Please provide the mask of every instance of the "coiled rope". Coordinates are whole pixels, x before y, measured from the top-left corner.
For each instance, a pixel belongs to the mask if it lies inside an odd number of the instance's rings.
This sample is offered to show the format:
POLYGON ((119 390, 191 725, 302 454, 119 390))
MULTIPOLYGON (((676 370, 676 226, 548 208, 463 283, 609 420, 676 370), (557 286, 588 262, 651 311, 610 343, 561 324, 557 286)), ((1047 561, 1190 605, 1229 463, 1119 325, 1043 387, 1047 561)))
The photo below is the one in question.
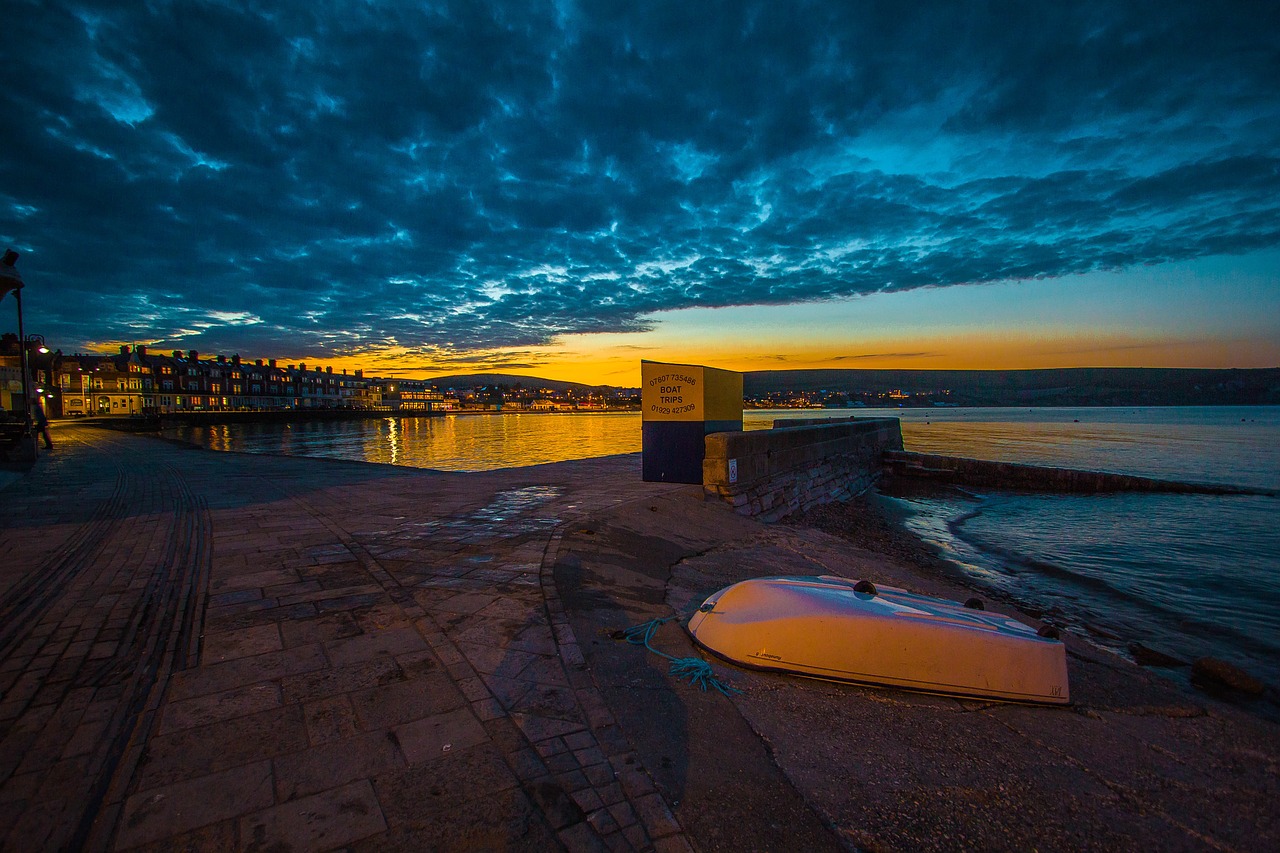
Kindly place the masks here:
POLYGON ((709 663, 699 658, 694 657, 676 658, 653 647, 650 641, 658 628, 675 617, 665 617, 656 619, 625 629, 621 635, 632 645, 642 645, 650 651, 670 661, 669 674, 678 678, 688 678, 691 683, 699 687, 705 692, 709 686, 728 696, 741 691, 721 681, 716 677, 709 663))

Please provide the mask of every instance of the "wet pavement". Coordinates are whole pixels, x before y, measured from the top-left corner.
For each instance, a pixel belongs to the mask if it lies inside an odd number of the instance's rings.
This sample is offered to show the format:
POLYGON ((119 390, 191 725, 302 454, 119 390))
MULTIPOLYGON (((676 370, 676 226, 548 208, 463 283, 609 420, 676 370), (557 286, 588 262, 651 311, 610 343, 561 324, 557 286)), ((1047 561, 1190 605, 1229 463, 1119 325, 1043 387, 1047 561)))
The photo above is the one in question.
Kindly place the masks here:
MULTIPOLYGON (((55 447, 29 474, 0 488, 0 850, 656 850, 1271 849, 1280 844, 1280 727, 1232 705, 1196 695, 1068 636, 1072 707, 1037 708, 904 693, 741 670, 713 658, 715 673, 740 693, 702 692, 667 673, 667 660, 616 638, 618 630, 656 617, 687 616, 709 592, 746 577, 773 574, 840 574, 963 600, 969 590, 817 531, 745 520, 692 487, 642 483, 638 454, 468 475, 322 460, 215 453, 157 439, 59 424, 55 447)), ((675 621, 654 636, 656 647, 673 656, 701 656, 675 621)))
POLYGON ((0 829, 3 849, 267 849, 494 849, 683 849, 684 835, 593 689, 542 564, 567 523, 592 511, 673 487, 640 484, 637 456, 482 474, 448 474, 328 461, 209 453, 154 439, 62 425, 32 473, 0 490, 0 616, 0 829))

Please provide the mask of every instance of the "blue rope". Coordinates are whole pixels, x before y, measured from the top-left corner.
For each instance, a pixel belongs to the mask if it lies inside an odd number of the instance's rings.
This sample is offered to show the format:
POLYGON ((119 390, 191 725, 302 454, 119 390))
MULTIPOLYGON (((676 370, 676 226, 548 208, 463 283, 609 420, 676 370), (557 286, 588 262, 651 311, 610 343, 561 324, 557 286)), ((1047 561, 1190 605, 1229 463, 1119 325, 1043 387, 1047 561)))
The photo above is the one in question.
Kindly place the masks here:
POLYGON ((709 686, 728 696, 742 691, 728 685, 716 678, 710 664, 704 660, 694 657, 676 658, 653 647, 650 642, 657 629, 675 617, 666 617, 652 620, 626 629, 622 632, 625 639, 632 645, 642 645, 650 651, 670 661, 669 674, 678 678, 688 678, 691 683, 699 687, 705 692, 709 686))

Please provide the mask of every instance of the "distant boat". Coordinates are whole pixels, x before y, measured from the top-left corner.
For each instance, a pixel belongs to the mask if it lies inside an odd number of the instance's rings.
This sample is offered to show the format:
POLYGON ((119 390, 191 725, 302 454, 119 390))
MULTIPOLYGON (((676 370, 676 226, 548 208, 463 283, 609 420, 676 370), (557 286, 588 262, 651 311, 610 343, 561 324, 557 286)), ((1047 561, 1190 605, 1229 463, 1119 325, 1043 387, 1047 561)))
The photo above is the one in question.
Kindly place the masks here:
POLYGON ((1030 703, 1069 704, 1065 649, 1052 629, 1038 631, 1011 618, 983 610, 976 598, 965 604, 832 576, 792 577, 763 577, 737 583, 709 596, 688 624, 694 640, 711 652, 747 667, 787 672, 812 677, 968 697, 1030 703))

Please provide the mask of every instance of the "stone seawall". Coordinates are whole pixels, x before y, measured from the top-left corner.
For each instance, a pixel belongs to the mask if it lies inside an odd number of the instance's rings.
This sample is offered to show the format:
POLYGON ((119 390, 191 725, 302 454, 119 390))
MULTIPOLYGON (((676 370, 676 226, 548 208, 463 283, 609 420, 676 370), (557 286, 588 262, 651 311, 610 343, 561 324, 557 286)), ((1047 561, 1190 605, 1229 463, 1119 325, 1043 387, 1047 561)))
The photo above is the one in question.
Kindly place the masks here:
POLYGON ((893 476, 921 478, 953 485, 1045 492, 1074 493, 1097 493, 1135 491, 1210 494, 1250 494, 1275 495, 1273 491, 1232 485, 1192 483, 1112 473, 983 460, 891 449, 883 454, 886 471, 893 476))
POLYGON ((92 417, 79 420, 81 425, 131 432, 152 432, 183 426, 207 426, 238 423, 290 423, 328 421, 374 420, 391 418, 444 416, 442 411, 400 411, 361 409, 322 409, 299 408, 287 410, 247 410, 172 412, 134 416, 110 416, 92 417))
POLYGON ((900 421, 896 418, 867 418, 759 431, 714 433, 706 437, 703 470, 704 494, 730 503, 737 513, 773 521, 820 504, 847 499, 866 490, 882 475, 882 453, 903 448, 900 421))

